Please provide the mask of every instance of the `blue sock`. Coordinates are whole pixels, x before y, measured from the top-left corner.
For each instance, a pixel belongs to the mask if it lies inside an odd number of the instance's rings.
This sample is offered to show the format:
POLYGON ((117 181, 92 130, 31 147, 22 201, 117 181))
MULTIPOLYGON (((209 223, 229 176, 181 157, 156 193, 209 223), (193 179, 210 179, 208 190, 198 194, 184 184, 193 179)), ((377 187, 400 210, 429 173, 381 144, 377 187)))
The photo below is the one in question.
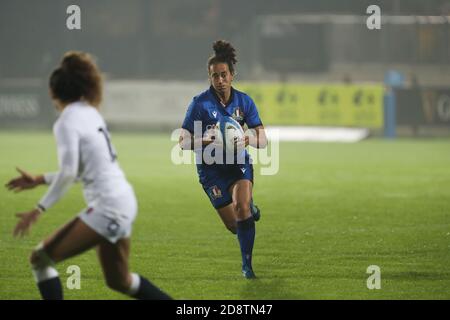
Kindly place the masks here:
POLYGON ((172 300, 172 298, 165 293, 160 289, 151 283, 150 281, 143 277, 139 275, 140 279, 140 285, 138 291, 133 297, 137 299, 146 300, 172 300))
POLYGON ((38 287, 42 297, 45 300, 61 300, 63 299, 63 295, 62 286, 59 277, 55 277, 55 278, 48 279, 38 283, 38 287))
POLYGON ((246 266, 252 268, 252 252, 254 244, 255 234, 255 223, 252 216, 247 219, 242 221, 237 221, 237 235, 240 245, 243 266, 246 266))

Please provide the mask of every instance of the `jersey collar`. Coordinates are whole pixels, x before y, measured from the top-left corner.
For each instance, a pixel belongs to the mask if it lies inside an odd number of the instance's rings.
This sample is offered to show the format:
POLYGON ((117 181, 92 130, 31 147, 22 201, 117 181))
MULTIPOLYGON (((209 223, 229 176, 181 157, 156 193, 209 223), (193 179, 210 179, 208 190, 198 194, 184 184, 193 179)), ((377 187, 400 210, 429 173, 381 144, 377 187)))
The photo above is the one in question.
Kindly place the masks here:
POLYGON ((74 101, 76 102, 72 102, 66 105, 67 106, 63 109, 65 109, 70 107, 71 108, 79 106, 88 106, 89 104, 87 102, 83 101, 74 101))
MULTIPOLYGON (((223 105, 221 103, 220 99, 217 94, 215 90, 212 85, 211 85, 209 89, 210 92, 217 102, 219 106, 223 107, 223 105)), ((233 102, 234 98, 234 93, 235 89, 232 87, 231 86, 231 91, 230 98, 226 105, 225 104, 225 109, 233 102)))

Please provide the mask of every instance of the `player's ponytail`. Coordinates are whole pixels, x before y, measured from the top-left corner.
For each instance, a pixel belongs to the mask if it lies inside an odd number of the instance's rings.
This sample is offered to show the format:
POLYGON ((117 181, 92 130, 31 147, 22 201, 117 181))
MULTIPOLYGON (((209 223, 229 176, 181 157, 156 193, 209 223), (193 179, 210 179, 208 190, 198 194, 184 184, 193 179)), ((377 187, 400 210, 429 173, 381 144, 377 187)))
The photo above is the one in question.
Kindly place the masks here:
POLYGON ((210 66, 214 64, 221 63, 227 63, 230 71, 233 75, 236 72, 234 67, 237 62, 235 50, 233 46, 229 42, 222 40, 218 40, 213 43, 213 49, 215 54, 208 59, 208 63, 207 65, 209 71, 210 66))
POLYGON ((75 52, 71 51, 64 55, 59 67, 54 70, 50 77, 49 84, 53 97, 65 103, 69 103, 81 100, 85 100, 93 106, 98 107, 102 99, 102 78, 100 72, 93 59, 89 54, 81 52, 75 52))

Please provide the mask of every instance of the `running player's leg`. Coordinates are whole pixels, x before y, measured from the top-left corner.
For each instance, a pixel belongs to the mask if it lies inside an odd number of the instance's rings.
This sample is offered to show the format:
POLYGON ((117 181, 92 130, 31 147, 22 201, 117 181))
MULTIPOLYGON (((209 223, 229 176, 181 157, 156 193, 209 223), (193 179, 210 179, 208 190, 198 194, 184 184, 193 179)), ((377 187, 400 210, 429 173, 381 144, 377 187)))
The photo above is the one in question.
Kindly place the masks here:
POLYGON ((255 278, 254 274, 252 270, 251 258, 255 234, 254 221, 250 212, 250 204, 252 188, 252 182, 253 176, 251 166, 248 169, 243 171, 240 169, 230 172, 229 176, 224 177, 217 174, 213 176, 214 179, 207 179, 203 185, 204 191, 209 197, 212 204, 217 211, 224 224, 233 234, 237 234, 243 259, 243 273, 246 278, 255 278))
POLYGON ((61 284, 57 270, 54 268, 54 264, 81 253, 97 245, 103 238, 78 218, 75 218, 47 238, 34 249, 30 257, 30 262, 32 267, 32 271, 43 299, 63 299, 63 293, 61 284))
POLYGON ((231 233, 236 234, 236 217, 232 203, 233 202, 232 197, 229 186, 233 181, 227 177, 223 177, 216 173, 214 173, 206 179, 203 184, 203 189, 210 199, 211 203, 218 213, 225 226, 231 233))
POLYGON ((247 278, 254 278, 255 276, 252 267, 252 254, 255 236, 255 222, 250 210, 250 204, 252 196, 252 181, 245 179, 237 180, 230 188, 230 193, 232 193, 233 205, 237 220, 237 234, 240 246, 242 257, 242 269, 243 275, 247 278))
POLYGON ((138 299, 153 300, 167 300, 171 298, 145 278, 140 275, 134 273, 130 273, 129 269, 128 260, 130 249, 130 242, 129 238, 123 238, 114 243, 104 240, 102 241, 97 248, 97 252, 102 268, 105 279, 108 287, 114 290, 131 296, 138 299))
POLYGON ((239 222, 247 219, 251 217, 250 206, 252 195, 252 182, 246 179, 242 179, 235 182, 230 188, 230 193, 232 194, 233 204, 234 210, 236 214, 236 220, 239 222))
POLYGON ((237 232, 236 230, 237 226, 236 221, 236 217, 234 205, 231 203, 224 207, 217 209, 217 211, 225 226, 231 233, 236 234, 237 232))

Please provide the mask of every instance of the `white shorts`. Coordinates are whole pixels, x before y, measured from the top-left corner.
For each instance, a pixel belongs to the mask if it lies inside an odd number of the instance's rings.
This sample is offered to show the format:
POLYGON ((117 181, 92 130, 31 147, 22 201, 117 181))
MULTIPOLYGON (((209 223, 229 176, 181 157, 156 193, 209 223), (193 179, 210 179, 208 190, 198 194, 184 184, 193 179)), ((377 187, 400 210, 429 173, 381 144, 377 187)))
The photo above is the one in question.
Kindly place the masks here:
POLYGON ((98 233, 112 243, 114 243, 123 238, 128 238, 131 236, 132 226, 136 216, 138 207, 136 198, 131 188, 131 192, 125 192, 119 195, 114 195, 114 197, 103 197, 94 202, 87 208, 80 212, 78 216, 81 220, 98 233))

